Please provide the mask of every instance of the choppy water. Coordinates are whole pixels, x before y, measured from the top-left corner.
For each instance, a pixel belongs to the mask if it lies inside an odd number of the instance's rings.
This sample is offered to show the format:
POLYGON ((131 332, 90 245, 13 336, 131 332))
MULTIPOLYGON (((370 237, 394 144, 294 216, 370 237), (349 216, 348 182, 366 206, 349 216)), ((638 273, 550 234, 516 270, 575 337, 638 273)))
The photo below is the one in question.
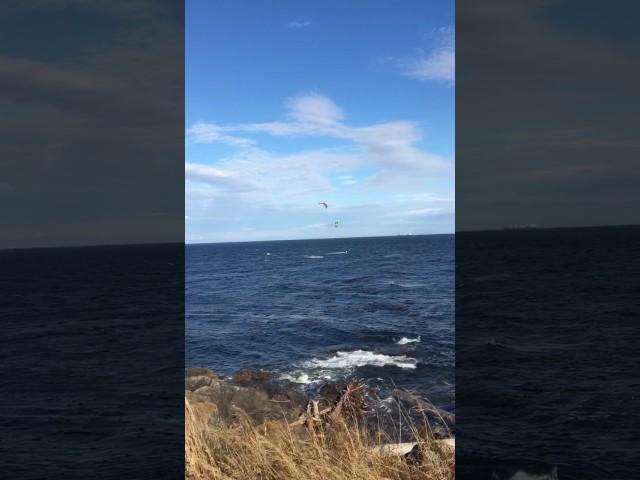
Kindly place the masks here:
POLYGON ((463 233, 456 237, 456 314, 457 456, 460 478, 491 478, 491 471, 499 464, 550 471, 556 465, 559 479, 610 479, 639 478, 640 413, 639 346, 638 321, 640 314, 640 228, 635 227, 463 233))
POLYGON ((25 479, 149 478, 166 479, 180 478, 184 471, 184 438, 183 301, 184 249, 182 244, 0 251, 0 312, 0 376, 2 383, 0 418, 0 457, 4 461, 0 478, 25 479))
POLYGON ((195 245, 186 246, 186 366, 208 366, 223 374, 230 374, 247 367, 275 371, 286 378, 310 385, 324 380, 356 375, 374 385, 389 386, 393 383, 401 387, 415 390, 442 406, 453 408, 454 383, 454 235, 423 236, 195 245))

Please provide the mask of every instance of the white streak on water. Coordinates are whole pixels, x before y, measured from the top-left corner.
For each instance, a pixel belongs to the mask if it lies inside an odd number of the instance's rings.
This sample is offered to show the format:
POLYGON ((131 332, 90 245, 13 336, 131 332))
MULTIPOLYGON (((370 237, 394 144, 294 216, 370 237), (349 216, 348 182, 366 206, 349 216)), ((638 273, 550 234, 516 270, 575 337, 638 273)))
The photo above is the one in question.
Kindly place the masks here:
POLYGON ((412 343, 420 343, 421 341, 421 339, 419 335, 417 338, 413 338, 403 337, 398 341, 396 343, 400 345, 404 345, 412 343))

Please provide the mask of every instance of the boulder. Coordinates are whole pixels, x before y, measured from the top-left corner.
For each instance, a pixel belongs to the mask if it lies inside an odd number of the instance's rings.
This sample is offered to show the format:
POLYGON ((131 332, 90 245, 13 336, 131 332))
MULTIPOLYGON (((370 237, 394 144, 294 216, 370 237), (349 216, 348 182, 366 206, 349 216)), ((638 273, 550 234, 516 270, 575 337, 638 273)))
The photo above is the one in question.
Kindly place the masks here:
POLYGON ((255 386, 247 386, 237 385, 233 379, 218 379, 198 375, 186 378, 187 388, 186 396, 191 403, 211 403, 217 405, 217 417, 224 421, 232 421, 245 414, 260 423, 270 419, 284 419, 291 420, 299 417, 308 401, 308 397, 296 389, 285 384, 280 385, 271 380, 262 384, 256 382, 255 386))
POLYGON ((246 369, 235 375, 231 379, 232 382, 238 385, 242 385, 246 386, 271 380, 275 377, 273 374, 269 372, 258 370, 254 370, 246 369))
POLYGON ((192 376, 185 379, 185 391, 195 391, 203 387, 212 385, 214 383, 218 382, 218 380, 209 376, 201 375, 192 376))
POLYGON ((185 391, 194 391, 201 387, 210 385, 219 378, 212 370, 205 368, 189 368, 185 370, 185 391))

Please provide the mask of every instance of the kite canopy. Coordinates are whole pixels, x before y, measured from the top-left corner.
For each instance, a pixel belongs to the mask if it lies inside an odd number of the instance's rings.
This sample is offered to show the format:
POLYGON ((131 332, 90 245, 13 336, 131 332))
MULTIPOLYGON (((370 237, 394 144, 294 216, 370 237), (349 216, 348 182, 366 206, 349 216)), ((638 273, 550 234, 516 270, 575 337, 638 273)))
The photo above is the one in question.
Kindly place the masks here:
POLYGON ((328 208, 328 204, 325 202, 320 202, 317 204, 322 205, 325 207, 325 209, 328 208))

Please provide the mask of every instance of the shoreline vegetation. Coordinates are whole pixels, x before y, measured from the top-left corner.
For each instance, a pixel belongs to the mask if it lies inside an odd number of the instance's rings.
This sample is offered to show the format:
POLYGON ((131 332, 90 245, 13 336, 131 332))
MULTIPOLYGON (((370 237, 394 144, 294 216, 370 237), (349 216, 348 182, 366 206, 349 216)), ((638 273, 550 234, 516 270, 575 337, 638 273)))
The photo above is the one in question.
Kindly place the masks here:
POLYGON ((426 400, 403 390, 395 389, 383 400, 363 382, 326 383, 308 396, 297 384, 281 380, 269 372, 246 370, 232 377, 221 378, 210 369, 189 368, 185 376, 185 478, 191 480, 439 480, 455 478, 455 460, 454 415, 439 409, 426 400))

